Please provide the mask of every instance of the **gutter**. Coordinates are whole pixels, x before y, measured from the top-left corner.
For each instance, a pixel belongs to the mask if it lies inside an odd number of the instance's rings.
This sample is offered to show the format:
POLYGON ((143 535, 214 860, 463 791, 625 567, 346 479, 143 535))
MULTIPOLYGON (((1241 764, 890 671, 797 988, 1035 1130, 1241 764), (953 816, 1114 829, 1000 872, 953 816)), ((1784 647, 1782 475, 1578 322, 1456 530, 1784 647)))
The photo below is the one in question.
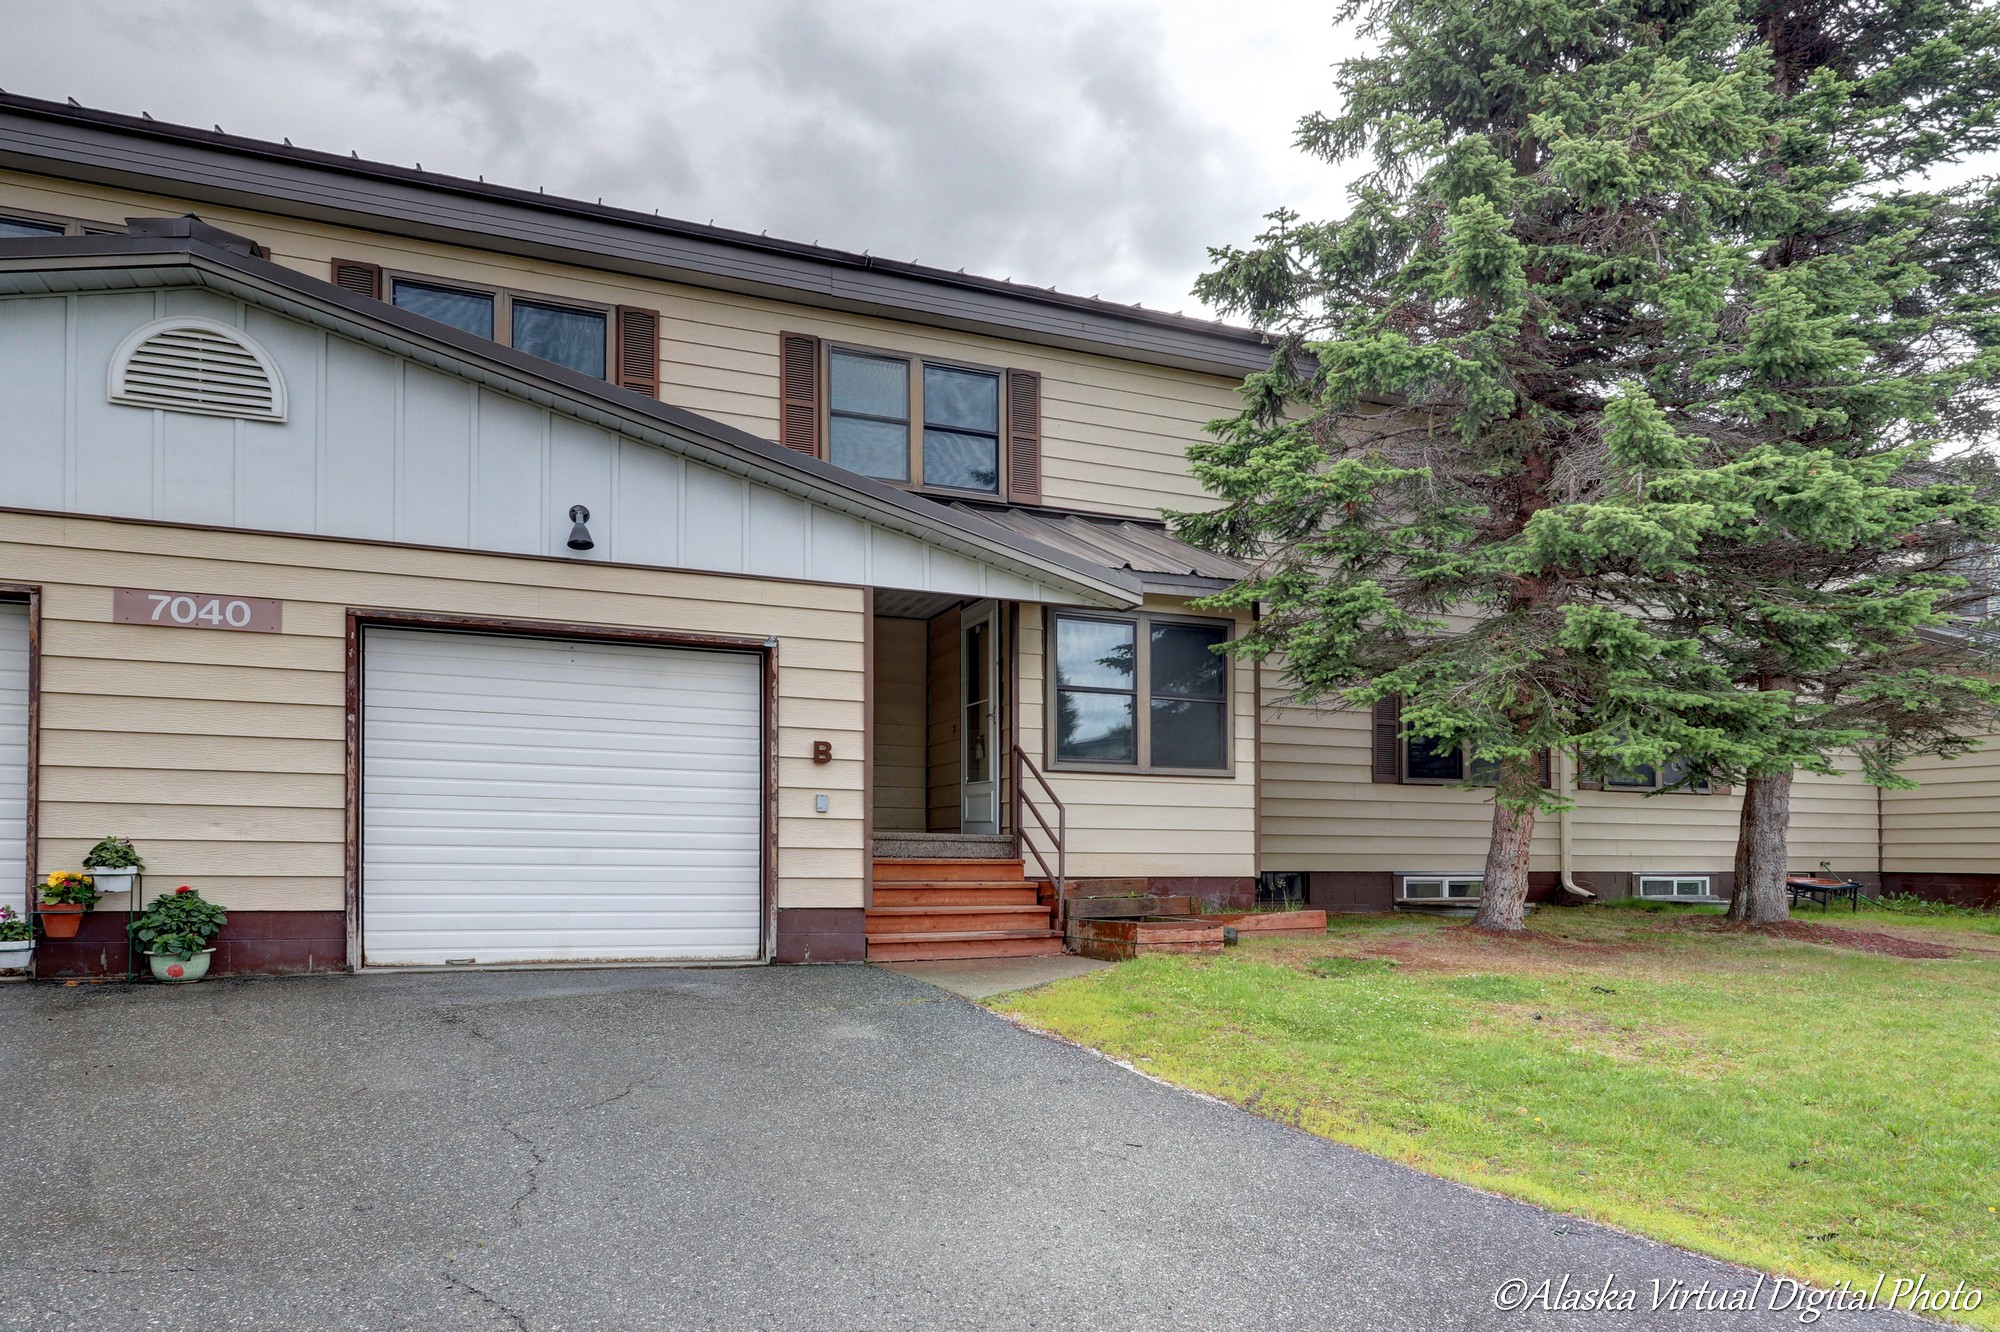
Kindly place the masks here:
POLYGON ((1567 802, 1557 813, 1559 845, 1559 886, 1562 890, 1587 897, 1596 897, 1594 892, 1576 883, 1572 875, 1572 836, 1570 816, 1573 812, 1575 765, 1574 755, 1564 749, 1554 756, 1558 796, 1567 802))

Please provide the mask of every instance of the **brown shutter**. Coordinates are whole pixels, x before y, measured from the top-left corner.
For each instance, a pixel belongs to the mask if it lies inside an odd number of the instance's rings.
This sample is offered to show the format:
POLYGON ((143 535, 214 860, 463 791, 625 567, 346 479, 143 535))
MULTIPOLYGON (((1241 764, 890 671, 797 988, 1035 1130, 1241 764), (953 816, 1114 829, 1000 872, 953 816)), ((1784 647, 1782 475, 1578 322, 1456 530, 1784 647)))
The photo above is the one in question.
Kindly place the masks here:
POLYGON ((779 442, 786 447, 819 457, 820 413, 820 339, 810 335, 782 332, 781 339, 779 442))
POLYGON ((1391 697, 1377 702, 1373 709, 1373 750, 1371 780, 1376 783, 1400 784, 1402 775, 1401 748, 1400 697, 1391 697))
POLYGON ((383 271, 380 266, 362 261, 334 259, 332 263, 332 280, 335 285, 354 294, 375 299, 383 299, 383 271))
POLYGON ((1600 791, 1604 789, 1603 782, 1599 779, 1585 776, 1581 754, 1577 754, 1577 761, 1578 765, 1577 778, 1574 784, 1576 790, 1583 791, 1600 791))
POLYGON ((1008 370, 1006 374, 1008 401, 1007 459, 1009 479, 1008 496, 1014 502, 1039 504, 1042 499, 1042 446, 1041 376, 1035 372, 1008 370))
POLYGON ((1538 755, 1539 783, 1542 789, 1552 789, 1554 784, 1553 777, 1552 752, 1544 748, 1538 755))
POLYGON ((1719 796, 1729 796, 1734 794, 1734 785, 1727 783, 1718 783, 1711 786, 1710 793, 1719 796))
POLYGON ((616 366, 615 379, 619 386, 654 397, 659 395, 659 313, 653 310, 619 305, 615 310, 616 330, 616 366))

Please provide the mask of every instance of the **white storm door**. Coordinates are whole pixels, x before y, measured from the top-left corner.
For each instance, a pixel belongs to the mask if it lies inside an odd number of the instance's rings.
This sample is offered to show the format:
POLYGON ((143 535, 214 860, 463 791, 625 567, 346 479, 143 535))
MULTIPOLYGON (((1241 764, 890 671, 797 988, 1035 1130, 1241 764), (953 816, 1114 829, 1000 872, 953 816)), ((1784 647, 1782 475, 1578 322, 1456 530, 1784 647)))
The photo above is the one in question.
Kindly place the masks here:
POLYGON ((762 912, 762 660, 755 655, 651 646, 371 627, 363 635, 361 952, 368 966, 760 958, 762 912))
POLYGON ((0 602, 0 902, 26 914, 27 846, 29 675, 30 656, 27 607, 21 604, 0 602))
POLYGON ((997 833, 1000 766, 998 712, 999 639, 997 603, 986 600, 967 609, 961 617, 961 812, 960 831, 966 833, 997 833))

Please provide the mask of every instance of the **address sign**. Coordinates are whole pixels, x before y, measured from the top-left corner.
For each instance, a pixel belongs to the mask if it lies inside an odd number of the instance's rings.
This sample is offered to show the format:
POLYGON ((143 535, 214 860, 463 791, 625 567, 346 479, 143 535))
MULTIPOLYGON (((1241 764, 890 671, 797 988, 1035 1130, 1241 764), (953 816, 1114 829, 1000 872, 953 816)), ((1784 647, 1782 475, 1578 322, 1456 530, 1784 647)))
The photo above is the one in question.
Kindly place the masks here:
POLYGON ((113 595, 113 621, 121 623, 151 624, 170 627, 273 633, 282 632, 282 600, 128 588, 115 588, 113 595))

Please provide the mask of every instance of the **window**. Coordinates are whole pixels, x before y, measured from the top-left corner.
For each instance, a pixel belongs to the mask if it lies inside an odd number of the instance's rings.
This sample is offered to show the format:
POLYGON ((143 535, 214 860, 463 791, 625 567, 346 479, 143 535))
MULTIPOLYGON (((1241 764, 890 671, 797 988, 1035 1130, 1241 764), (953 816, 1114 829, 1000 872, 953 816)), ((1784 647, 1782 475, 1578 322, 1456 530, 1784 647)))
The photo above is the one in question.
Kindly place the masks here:
MULTIPOLYGON (((1656 769, 1650 765, 1638 765, 1627 768, 1611 768, 1606 770, 1602 785, 1608 790, 1625 790, 1652 791, 1672 788, 1685 780, 1688 774, 1688 765, 1683 761, 1676 760, 1656 769)), ((1709 784, 1704 781, 1680 789, 1705 794, 1711 790, 1709 784)))
POLYGON ((888 481, 987 494, 1000 493, 1001 372, 847 348, 828 349, 827 457, 834 464, 888 481))
POLYGON ((93 222, 76 218, 32 213, 11 213, 0 216, 0 239, 107 234, 123 234, 126 227, 93 222))
POLYGON ((1053 616, 1051 690, 1053 765, 1175 772, 1225 772, 1230 768, 1228 661, 1214 650, 1230 638, 1227 624, 1143 616, 1118 619, 1065 614, 1053 616))
POLYGON ((569 305, 501 289, 452 285, 425 278, 397 275, 388 279, 392 304, 471 334, 496 341, 596 378, 606 378, 610 355, 610 321, 608 309, 569 305))
POLYGON ((59 236, 68 234, 68 226, 59 222, 0 216, 0 238, 59 236))
POLYGON ((1472 757, 1466 745, 1447 745, 1438 741, 1413 735, 1405 735, 1404 781, 1412 783, 1493 784, 1498 780, 1498 762, 1472 757))
POLYGON ((1699 898, 1706 899, 1712 896, 1710 889, 1711 879, 1706 876, 1655 876, 1643 875, 1638 877, 1638 896, 1647 899, 1678 899, 1699 898))
POLYGON ((1411 901, 1462 901, 1477 900, 1482 896, 1483 876, 1409 875, 1401 879, 1401 899, 1411 901))

